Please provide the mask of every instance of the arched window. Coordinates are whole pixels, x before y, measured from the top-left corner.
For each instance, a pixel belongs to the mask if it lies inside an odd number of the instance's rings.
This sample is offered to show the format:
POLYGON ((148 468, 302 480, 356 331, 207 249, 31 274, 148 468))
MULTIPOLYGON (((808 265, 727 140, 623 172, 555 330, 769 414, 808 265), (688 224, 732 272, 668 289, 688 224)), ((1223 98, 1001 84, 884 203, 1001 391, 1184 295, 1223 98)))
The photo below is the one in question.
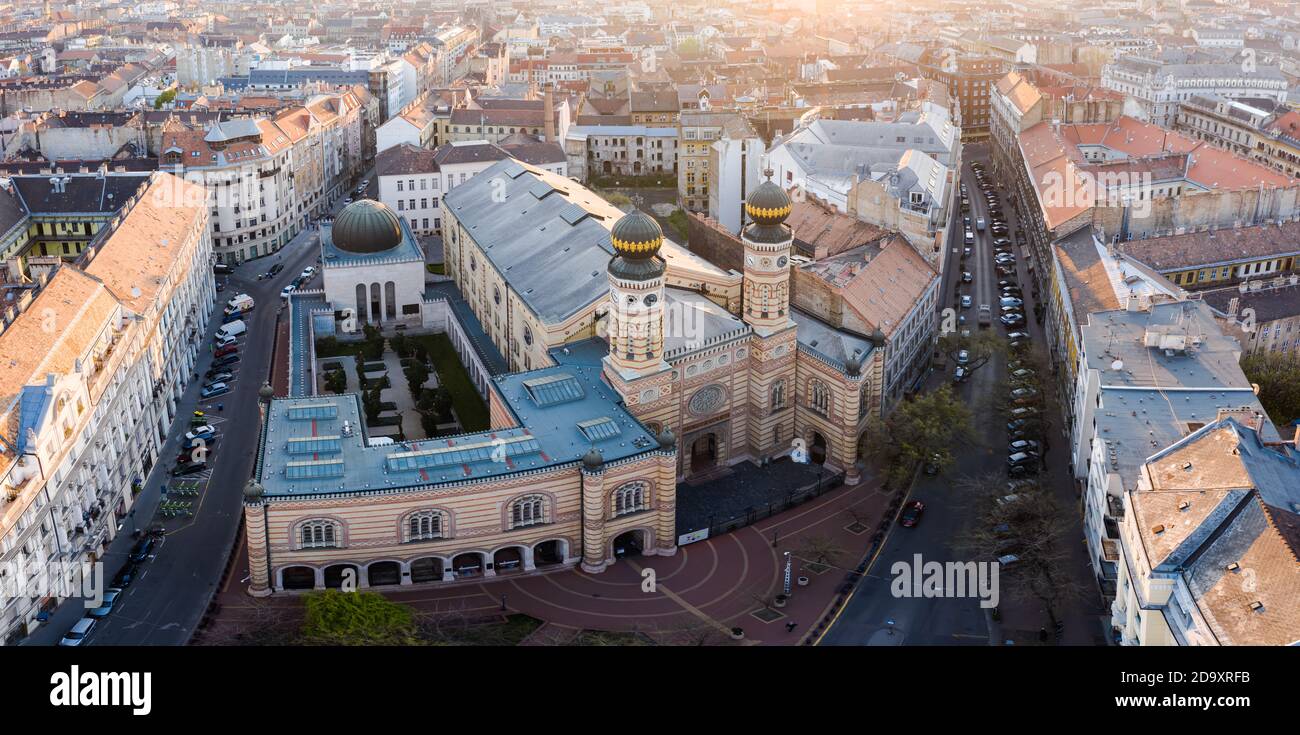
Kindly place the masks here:
POLYGON ((778 380, 774 382, 771 391, 771 410, 776 411, 785 408, 785 380, 778 380))
POLYGON ((638 512, 647 508, 647 483, 638 481, 625 484, 615 491, 613 497, 614 516, 620 516, 638 512))
POLYGON ((864 385, 860 391, 859 398, 859 419, 867 413, 869 406, 869 385, 864 385))
POLYGON ((406 541, 408 542, 429 540, 443 538, 445 534, 444 514, 439 511, 430 510, 417 512, 411 515, 405 525, 406 541))
POLYGON ((510 507, 510 529, 545 523, 544 515, 545 503, 544 497, 540 495, 528 495, 515 500, 510 507))
POLYGON ((333 521, 325 520, 313 520, 302 524, 300 531, 300 548, 306 549, 313 548, 332 548, 340 546, 340 539, 339 524, 333 521))
POLYGON ((820 414, 827 415, 829 412, 829 391, 823 382, 814 379, 810 381, 810 400, 809 404, 812 409, 820 414))

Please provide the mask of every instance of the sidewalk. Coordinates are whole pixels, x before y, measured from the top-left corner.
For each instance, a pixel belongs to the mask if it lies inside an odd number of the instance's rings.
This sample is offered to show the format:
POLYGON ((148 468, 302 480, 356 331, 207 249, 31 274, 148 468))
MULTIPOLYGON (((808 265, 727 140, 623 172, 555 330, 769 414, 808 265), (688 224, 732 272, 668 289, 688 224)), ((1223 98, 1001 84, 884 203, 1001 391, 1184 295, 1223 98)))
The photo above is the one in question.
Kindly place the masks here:
MULTIPOLYGON (((530 636, 525 645, 556 645, 572 639, 581 630, 640 632, 663 643, 727 644, 733 627, 743 628, 748 645, 799 645, 844 589, 846 571, 858 566, 886 509, 888 499, 875 480, 831 491, 752 526, 679 548, 673 557, 650 556, 622 560, 597 576, 572 567, 539 574, 504 574, 493 579, 371 589, 424 613, 472 618, 499 614, 503 600, 509 611, 526 614, 549 623, 530 636), (797 555, 809 538, 821 536, 842 550, 834 567, 816 574, 794 559, 789 603, 777 609, 773 598, 783 590, 783 555, 787 550, 797 555), (643 592, 643 570, 652 570, 653 591, 643 592), (798 576, 809 577, 807 587, 796 584, 798 576), (856 519, 845 511, 852 508, 861 524, 853 528, 856 519)), ((232 632, 263 620, 268 606, 281 609, 286 617, 300 614, 300 596, 285 593, 259 602, 247 596, 241 580, 247 577, 248 562, 245 550, 240 548, 227 586, 218 593, 220 608, 214 618, 214 639, 227 638, 232 632)))

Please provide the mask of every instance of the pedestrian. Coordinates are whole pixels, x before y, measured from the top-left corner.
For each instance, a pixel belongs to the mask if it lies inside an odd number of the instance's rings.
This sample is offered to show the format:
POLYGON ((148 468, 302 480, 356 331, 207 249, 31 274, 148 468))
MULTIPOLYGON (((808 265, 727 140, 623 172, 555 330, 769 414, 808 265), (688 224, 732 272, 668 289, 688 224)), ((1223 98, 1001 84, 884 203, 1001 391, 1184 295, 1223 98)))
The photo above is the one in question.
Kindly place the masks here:
POLYGON ((791 621, 786 623, 786 627, 787 633, 792 633, 798 623, 791 621))

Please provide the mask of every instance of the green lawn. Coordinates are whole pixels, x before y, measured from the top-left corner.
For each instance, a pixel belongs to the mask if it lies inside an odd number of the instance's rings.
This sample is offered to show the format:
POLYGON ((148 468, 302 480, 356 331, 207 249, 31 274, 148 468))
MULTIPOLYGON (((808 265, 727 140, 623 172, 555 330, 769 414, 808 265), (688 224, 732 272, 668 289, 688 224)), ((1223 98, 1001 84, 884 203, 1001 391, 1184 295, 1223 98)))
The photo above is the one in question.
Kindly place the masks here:
POLYGON ((483 431, 490 427, 489 411, 486 404, 480 397, 467 372, 461 363, 447 335, 443 334, 410 336, 412 340, 424 345, 431 359, 440 384, 451 393, 454 409, 465 432, 483 431))

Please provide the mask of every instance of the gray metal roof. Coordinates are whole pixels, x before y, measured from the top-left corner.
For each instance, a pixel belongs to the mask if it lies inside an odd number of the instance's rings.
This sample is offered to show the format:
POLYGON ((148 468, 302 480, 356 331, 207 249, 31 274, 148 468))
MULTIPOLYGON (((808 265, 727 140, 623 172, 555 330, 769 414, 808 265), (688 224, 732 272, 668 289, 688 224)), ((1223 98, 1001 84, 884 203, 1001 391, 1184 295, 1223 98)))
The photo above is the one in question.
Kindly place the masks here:
POLYGON ((512 159, 500 161, 448 192, 443 202, 530 310, 546 323, 559 323, 608 294, 608 282, 605 272, 614 251, 604 219, 613 215, 613 207, 587 206, 570 198, 574 192, 583 192, 585 202, 595 196, 567 178, 527 168, 512 159), (575 203, 591 214, 580 219, 573 216, 575 203))

